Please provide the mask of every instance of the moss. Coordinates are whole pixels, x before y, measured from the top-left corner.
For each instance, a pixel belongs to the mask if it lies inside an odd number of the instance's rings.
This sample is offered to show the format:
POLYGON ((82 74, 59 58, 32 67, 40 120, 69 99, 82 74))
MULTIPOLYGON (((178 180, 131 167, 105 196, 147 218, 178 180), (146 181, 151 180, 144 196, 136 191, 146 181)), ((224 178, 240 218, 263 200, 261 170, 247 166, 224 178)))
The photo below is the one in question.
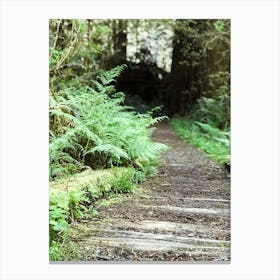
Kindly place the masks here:
POLYGON ((133 168, 123 167, 109 169, 103 170, 87 170, 79 174, 72 175, 67 178, 57 180, 57 181, 50 182, 50 201, 49 212, 50 218, 49 222, 50 234, 50 257, 54 259, 55 257, 55 252, 59 252, 59 242, 63 244, 66 235, 69 233, 69 228, 68 224, 81 219, 89 219, 98 211, 95 209, 102 205, 107 206, 119 200, 118 199, 115 194, 133 192, 138 181, 138 171, 133 168))

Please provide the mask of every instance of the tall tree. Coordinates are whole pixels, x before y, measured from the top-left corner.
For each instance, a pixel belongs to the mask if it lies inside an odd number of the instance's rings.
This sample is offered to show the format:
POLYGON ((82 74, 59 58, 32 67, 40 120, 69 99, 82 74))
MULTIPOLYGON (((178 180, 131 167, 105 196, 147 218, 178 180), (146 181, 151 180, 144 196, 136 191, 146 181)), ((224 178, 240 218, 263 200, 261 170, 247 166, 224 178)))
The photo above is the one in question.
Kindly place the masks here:
POLYGON ((201 96, 215 97, 217 88, 222 85, 229 87, 229 78, 230 40, 229 38, 230 20, 176 20, 174 27, 173 50, 171 72, 171 84, 170 91, 168 95, 169 110, 183 115, 191 108, 201 96))
POLYGON ((112 32, 113 46, 114 52, 118 54, 119 57, 126 59, 126 55, 127 37, 127 20, 120 19, 118 20, 113 20, 112 23, 112 32))

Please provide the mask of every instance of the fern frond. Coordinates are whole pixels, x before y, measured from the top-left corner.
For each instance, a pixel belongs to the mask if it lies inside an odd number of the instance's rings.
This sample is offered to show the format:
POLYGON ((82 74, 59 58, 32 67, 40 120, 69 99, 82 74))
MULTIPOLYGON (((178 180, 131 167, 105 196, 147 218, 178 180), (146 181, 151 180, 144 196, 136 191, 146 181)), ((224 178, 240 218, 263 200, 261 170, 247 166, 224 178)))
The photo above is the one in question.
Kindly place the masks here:
POLYGON ((84 154, 93 153, 94 155, 97 151, 99 153, 103 153, 107 155, 112 156, 117 159, 119 160, 122 158, 127 159, 129 158, 126 152, 122 149, 111 144, 102 144, 104 145, 99 145, 91 149, 84 154))
POLYGON ((97 79, 99 79, 104 86, 108 85, 113 82, 114 82, 116 77, 118 77, 121 73, 127 66, 125 65, 121 65, 116 67, 111 69, 112 70, 105 71, 99 75, 97 79))
POLYGON ((116 88, 111 84, 126 66, 122 65, 114 68, 108 71, 100 71, 98 80, 93 82, 95 88, 84 86, 68 88, 64 89, 60 96, 50 98, 50 116, 59 120, 65 120, 57 123, 50 130, 50 165, 56 170, 63 170, 67 173, 76 166, 78 170, 84 164, 94 168, 102 166, 105 167, 115 164, 119 166, 124 165, 140 166, 142 170, 157 157, 158 154, 166 149, 166 146, 160 143, 155 143, 151 141, 150 136, 152 131, 151 126, 168 117, 162 117, 152 118, 152 112, 144 114, 137 114, 129 108, 122 105, 125 97, 123 93, 119 92, 112 95, 116 88), (63 129, 57 130, 62 125, 63 129))

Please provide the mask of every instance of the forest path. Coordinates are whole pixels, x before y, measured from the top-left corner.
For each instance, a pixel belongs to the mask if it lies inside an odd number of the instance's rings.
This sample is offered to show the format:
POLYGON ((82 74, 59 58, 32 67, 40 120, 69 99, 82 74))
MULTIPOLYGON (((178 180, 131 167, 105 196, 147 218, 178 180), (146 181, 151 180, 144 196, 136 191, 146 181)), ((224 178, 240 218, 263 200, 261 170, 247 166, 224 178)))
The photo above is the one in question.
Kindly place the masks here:
POLYGON ((162 157, 162 162, 157 175, 150 178, 142 185, 149 195, 131 195, 120 202, 101 210, 98 216, 86 225, 86 233, 78 241, 82 248, 81 260, 96 261, 171 261, 175 260, 188 261, 230 261, 230 180, 223 168, 210 160, 198 150, 180 139, 167 123, 160 123, 152 136, 155 141, 167 144, 171 148, 162 157))

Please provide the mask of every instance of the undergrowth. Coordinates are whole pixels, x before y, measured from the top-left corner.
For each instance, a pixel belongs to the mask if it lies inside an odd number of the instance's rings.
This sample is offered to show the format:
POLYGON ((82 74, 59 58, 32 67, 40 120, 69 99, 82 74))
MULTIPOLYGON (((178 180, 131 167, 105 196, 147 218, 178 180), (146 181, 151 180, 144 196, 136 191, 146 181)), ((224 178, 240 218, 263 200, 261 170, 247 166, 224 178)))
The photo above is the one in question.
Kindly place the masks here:
POLYGON ((69 82, 57 92, 51 88, 50 97, 50 104, 49 167, 50 190, 49 203, 49 227, 50 261, 77 259, 78 249, 68 236, 70 224, 84 219, 88 219, 97 213, 95 206, 98 200, 103 199, 115 194, 132 192, 136 184, 143 181, 146 176, 154 172, 159 153, 167 149, 166 145, 151 141, 150 136, 153 130, 151 126, 166 118, 164 117, 152 118, 153 111, 142 114, 136 113, 130 107, 124 106, 124 94, 116 91, 112 84, 125 66, 119 66, 107 71, 100 70, 97 78, 90 83, 93 87, 80 83, 76 80, 69 82), (95 176, 101 172, 101 176, 95 176))
POLYGON ((50 143, 49 147, 50 161, 50 179, 77 172, 83 169, 84 166, 88 166, 93 169, 104 168, 109 168, 115 166, 132 166, 136 168, 143 169, 153 161, 162 150, 166 149, 165 145, 151 141, 150 136, 152 131, 149 127, 166 118, 162 117, 152 118, 152 111, 144 114, 137 114, 128 107, 123 106, 124 98, 124 94, 120 92, 116 93, 113 85, 109 85, 124 67, 120 66, 108 71, 102 72, 94 83, 97 87, 93 88, 86 86, 77 86, 73 88, 65 88, 62 92, 57 95, 54 93, 50 95, 50 143))
POLYGON ((56 240, 52 240, 50 244, 49 253, 49 257, 50 261, 75 261, 79 260, 80 250, 80 249, 77 243, 73 242, 69 236, 65 233, 62 239, 58 241, 56 240))
POLYGON ((191 120, 187 118, 182 119, 180 118, 176 118, 171 121, 171 123, 175 130, 182 138, 186 140, 191 144, 197 147, 208 155, 210 158, 223 165, 230 166, 230 134, 229 130, 221 130, 215 127, 208 124, 195 121, 191 120))
POLYGON ((49 220, 50 261, 63 260, 75 260, 79 254, 79 246, 71 241, 71 237, 69 231, 71 224, 83 220, 89 219, 98 214, 97 207, 100 202, 113 197, 117 194, 128 193, 134 192, 136 184, 144 181, 146 175, 143 171, 139 171, 134 168, 115 167, 110 169, 97 171, 89 170, 83 172, 66 178, 55 181, 50 183, 49 220))

